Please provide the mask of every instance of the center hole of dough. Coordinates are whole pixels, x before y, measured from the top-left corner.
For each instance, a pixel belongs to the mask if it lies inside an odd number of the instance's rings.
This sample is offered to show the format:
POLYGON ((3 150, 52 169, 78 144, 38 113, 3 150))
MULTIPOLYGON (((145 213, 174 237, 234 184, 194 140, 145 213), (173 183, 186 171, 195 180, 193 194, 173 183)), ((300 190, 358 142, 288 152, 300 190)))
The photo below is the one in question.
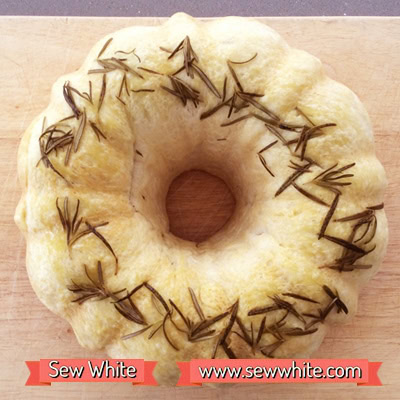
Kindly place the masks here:
POLYGON ((234 213, 236 201, 231 191, 224 181, 218 177, 201 170, 191 170, 182 173, 173 180, 169 188, 166 199, 166 208, 169 221, 169 229, 172 234, 182 239, 198 243, 202 242, 208 239, 224 227, 234 213))

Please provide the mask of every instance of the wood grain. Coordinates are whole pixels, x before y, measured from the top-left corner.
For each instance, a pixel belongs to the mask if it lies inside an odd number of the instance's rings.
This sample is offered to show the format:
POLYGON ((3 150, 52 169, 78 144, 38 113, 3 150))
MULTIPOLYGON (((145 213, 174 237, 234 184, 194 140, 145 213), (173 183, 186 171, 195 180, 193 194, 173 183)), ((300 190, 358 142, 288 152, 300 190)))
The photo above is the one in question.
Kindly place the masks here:
POLYGON ((155 25, 162 19, 102 18, 37 18, 8 17, 0 19, 0 56, 1 60, 0 89, 1 114, 0 137, 0 179, 1 183, 0 234, 1 253, 0 286, 0 335, 0 389, 3 399, 83 398, 87 399, 118 398, 207 399, 211 398, 248 399, 330 399, 345 398, 369 400, 399 398, 400 338, 400 216, 399 195, 400 173, 399 140, 400 112, 400 20, 395 18, 267 18, 261 20, 277 30, 294 46, 307 50, 322 60, 329 75, 352 88, 367 106, 375 130, 377 154, 385 166, 389 179, 389 188, 386 195, 385 205, 390 227, 390 241, 386 258, 381 270, 362 292, 359 303, 359 311, 352 323, 332 329, 316 356, 323 358, 367 358, 372 361, 383 361, 380 374, 384 387, 356 387, 350 384, 320 385, 266 385, 226 387, 217 390, 206 388, 135 388, 127 384, 56 384, 51 387, 28 388, 23 386, 29 373, 23 361, 52 357, 66 358, 103 356, 83 350, 78 344, 71 329, 66 322, 49 312, 39 301, 30 286, 24 265, 25 249, 24 241, 13 221, 13 216, 20 194, 16 173, 16 155, 20 137, 30 122, 47 104, 52 83, 61 75, 77 69, 93 43, 106 34, 133 24, 155 25))

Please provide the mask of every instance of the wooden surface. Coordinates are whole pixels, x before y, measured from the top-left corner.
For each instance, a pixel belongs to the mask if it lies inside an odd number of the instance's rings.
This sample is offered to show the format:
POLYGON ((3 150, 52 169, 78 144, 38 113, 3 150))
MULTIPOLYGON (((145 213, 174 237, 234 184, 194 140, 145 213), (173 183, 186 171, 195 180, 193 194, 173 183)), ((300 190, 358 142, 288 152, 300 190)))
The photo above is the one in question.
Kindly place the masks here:
POLYGON ((263 20, 282 34, 292 45, 309 51, 322 60, 329 75, 351 87, 360 97, 369 111, 376 135, 377 153, 386 168, 390 184, 384 201, 390 227, 390 241, 386 258, 381 270, 362 292, 357 315, 352 323, 332 330, 315 356, 322 358, 367 358, 372 361, 384 361, 379 374, 384 387, 356 387, 352 384, 248 385, 218 389, 200 388, 135 388, 127 384, 56 384, 51 387, 24 388, 28 373, 23 361, 53 357, 66 358, 103 356, 83 350, 78 344, 68 324, 48 311, 38 300, 30 286, 24 265, 25 249, 24 241, 13 221, 13 215, 20 195, 16 173, 16 155, 20 137, 30 122, 47 104, 51 85, 59 75, 75 70, 80 64, 93 43, 106 34, 133 24, 158 24, 160 19, 132 19, 36 18, 0 18, 0 102, 1 106, 0 143, 0 180, 1 184, 0 231, 0 296, 0 391, 2 399, 93 398, 122 398, 129 395, 131 399, 151 398, 174 399, 280 399, 395 399, 399 399, 400 339, 400 212, 399 184, 400 180, 399 134, 400 120, 400 20, 371 18, 315 18, 295 19, 267 18, 263 20))
POLYGON ((194 170, 190 171, 186 171, 179 175, 171 184, 166 197, 166 209, 169 220, 169 224, 170 232, 183 239, 199 243, 206 240, 220 230, 228 221, 234 212, 235 208, 235 199, 232 193, 223 180, 204 171, 194 170))

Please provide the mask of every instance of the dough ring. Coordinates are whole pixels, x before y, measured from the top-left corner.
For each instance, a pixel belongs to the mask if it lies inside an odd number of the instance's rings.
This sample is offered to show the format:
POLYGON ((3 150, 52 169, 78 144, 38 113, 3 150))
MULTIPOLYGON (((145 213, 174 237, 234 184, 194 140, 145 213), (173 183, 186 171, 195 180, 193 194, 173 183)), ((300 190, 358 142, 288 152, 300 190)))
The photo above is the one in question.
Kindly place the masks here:
POLYGON ((23 194, 14 218, 27 240, 27 267, 32 286, 44 305, 70 322, 81 345, 92 350, 104 350, 112 358, 140 358, 159 361, 154 374, 160 384, 174 384, 180 374, 175 362, 197 358, 308 357, 319 347, 330 324, 347 322, 356 312, 359 288, 375 274, 384 256, 388 233, 382 198, 386 185, 385 171, 375 156, 373 134, 367 112, 354 93, 325 75, 320 61, 309 54, 289 47, 275 31, 252 19, 229 17, 203 23, 179 12, 159 27, 133 27, 111 34, 94 46, 80 70, 60 78, 53 86, 49 107, 28 127, 19 149, 18 168, 23 194), (207 241, 197 244, 177 238, 169 232, 164 200, 170 183, 181 172, 197 168, 223 178, 236 198, 236 210, 226 226, 207 241))

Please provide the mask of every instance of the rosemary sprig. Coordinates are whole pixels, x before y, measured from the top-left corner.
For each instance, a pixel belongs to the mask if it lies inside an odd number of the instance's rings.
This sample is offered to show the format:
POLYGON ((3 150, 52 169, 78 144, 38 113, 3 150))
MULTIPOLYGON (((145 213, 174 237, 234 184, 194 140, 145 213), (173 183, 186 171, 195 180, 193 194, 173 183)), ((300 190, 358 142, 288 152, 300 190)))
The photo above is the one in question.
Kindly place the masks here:
MULTIPOLYGON (((152 294, 161 304, 165 310, 165 312, 163 320, 161 325, 163 332, 165 338, 170 345, 177 351, 180 349, 173 343, 168 334, 167 327, 166 322, 167 324, 167 320, 171 320, 172 322, 171 316, 172 312, 168 306, 168 305, 160 293, 152 286, 147 282, 143 282, 143 286, 149 290, 152 294)), ((149 338, 151 338, 154 334, 161 327, 158 327, 149 338)))
MULTIPOLYGON (((263 105, 254 99, 254 97, 262 97, 262 94, 248 92, 244 91, 243 87, 232 65, 233 64, 244 64, 253 60, 257 54, 256 54, 248 60, 241 62, 236 62, 229 60, 227 62, 228 68, 236 86, 233 95, 226 101, 226 97, 227 78, 224 79, 223 94, 221 102, 214 106, 209 110, 202 113, 200 117, 201 120, 209 117, 212 115, 224 106, 229 106, 228 119, 229 119, 233 111, 237 112, 244 108, 248 107, 251 105, 264 113, 274 121, 279 121, 279 117, 274 113, 263 105), (242 100, 242 104, 237 104, 236 99, 242 100)), ((250 117, 250 115, 245 117, 240 117, 230 122, 224 123, 220 126, 228 126, 239 122, 250 117)), ((221 98, 218 92, 218 98, 221 98)))
POLYGON ((199 60, 191 45, 190 39, 187 35, 171 53, 168 58, 169 59, 173 58, 177 53, 181 51, 183 52, 184 62, 184 67, 186 71, 187 76, 189 76, 193 79, 193 72, 190 67, 193 61, 197 61, 198 62, 199 60))
POLYGON ((209 319, 205 319, 200 322, 195 324, 191 323, 191 325, 188 340, 192 341, 197 338, 198 338, 200 333, 203 332, 217 322, 222 319, 229 315, 229 312, 224 312, 216 316, 209 319))
POLYGON ((173 348, 177 351, 179 351, 179 348, 173 343, 168 335, 166 327, 166 324, 167 320, 171 318, 171 313, 170 311, 166 313, 162 324, 163 333, 167 341, 171 346, 173 348))
MULTIPOLYGON (((334 270, 338 270, 340 272, 351 272, 355 270, 363 270, 372 268, 372 264, 354 264, 354 261, 350 260, 348 264, 343 263, 343 259, 339 259, 336 264, 330 265, 327 267, 334 270)), ((324 267, 319 267, 322 268, 324 267)))
POLYGON ((73 144, 74 152, 76 153, 79 147, 79 145, 81 141, 82 136, 86 126, 86 121, 87 119, 85 110, 80 114, 79 119, 79 125, 76 134, 74 135, 74 139, 73 144))
POLYGON ((343 174, 343 172, 353 167, 356 164, 354 163, 349 164, 335 170, 338 164, 337 163, 332 166, 326 169, 315 177, 313 178, 312 182, 316 185, 324 188, 334 193, 335 197, 332 202, 328 212, 325 217, 323 221, 318 236, 318 240, 325 236, 325 232, 332 218, 337 207, 339 201, 339 197, 343 192, 338 188, 345 186, 351 185, 351 181, 343 181, 343 179, 349 178, 355 176, 349 173, 343 174))
POLYGON ((192 301, 197 313, 202 321, 206 320, 204 314, 202 310, 195 294, 192 288, 189 287, 189 290, 192 301))
POLYGON ((124 73, 123 78, 122 78, 119 90, 118 95, 117 97, 121 97, 123 89, 125 89, 125 92, 129 98, 130 95, 128 87, 126 73, 124 73))
POLYGON ((260 326, 258 330, 257 339, 256 337, 255 345, 258 345, 261 339, 263 334, 264 334, 265 325, 266 321, 266 316, 264 316, 260 324, 260 326))
POLYGON ((153 338, 153 337, 162 327, 163 322, 161 320, 161 324, 160 322, 157 327, 149 334, 148 339, 149 340, 153 338))
POLYGON ((73 215, 70 213, 69 198, 65 196, 64 201, 63 209, 61 209, 58 203, 59 198, 56 199, 56 206, 58 213, 64 232, 66 232, 66 238, 68 247, 72 247, 78 240, 87 235, 92 234, 101 240, 101 241, 114 256, 116 263, 115 274, 118 274, 118 259, 113 249, 106 239, 99 233, 97 229, 108 224, 108 222, 104 222, 94 225, 93 225, 88 221, 83 219, 83 217, 79 218, 80 201, 78 198, 73 215), (86 229, 80 229, 83 221, 86 225, 86 229))
POLYGON ((267 357, 272 358, 273 358, 273 353, 284 343, 284 339, 280 339, 275 342, 271 344, 264 346, 260 348, 261 353, 267 357))
POLYGON ((245 64, 250 62, 256 58, 258 54, 259 53, 255 53, 252 57, 247 60, 243 61, 235 61, 229 60, 229 63, 234 64, 245 64))
POLYGON ((324 201, 318 197, 307 191, 302 187, 301 187, 294 182, 293 181, 292 185, 296 190, 304 196, 320 205, 327 206, 329 205, 324 201))
POLYGON ((295 109, 311 126, 315 126, 315 123, 297 106, 296 105, 295 109))
POLYGON ((236 102, 237 95, 235 92, 233 95, 230 99, 231 99, 229 107, 229 109, 227 117, 228 119, 230 118, 234 108, 236 108, 237 111, 238 109, 236 102))
POLYGON ((125 335, 121 337, 121 340, 126 340, 140 335, 152 327, 153 327, 153 324, 147 326, 146 327, 132 333, 125 335))
POLYGON ((367 209, 372 210, 382 210, 384 207, 384 203, 380 203, 380 204, 372 206, 367 207, 367 209))
POLYGON ((377 219, 374 211, 382 209, 378 207, 383 207, 383 204, 377 206, 367 207, 365 211, 346 217, 340 219, 334 220, 337 222, 358 221, 353 226, 353 230, 351 235, 353 241, 357 232, 362 226, 366 225, 364 232, 355 242, 356 243, 364 239, 371 227, 371 232, 370 236, 367 240, 362 243, 367 244, 371 242, 376 234, 377 224, 377 219))
POLYGON ((102 85, 99 97, 98 106, 98 113, 99 113, 105 97, 107 84, 106 83, 106 74, 103 74, 102 83, 102 85))
POLYGON ((144 283, 138 285, 133 289, 125 296, 121 298, 114 298, 114 306, 119 313, 127 319, 142 325, 147 323, 143 315, 133 301, 132 298, 133 295, 144 286, 144 283))
POLYGON ((96 61, 103 68, 97 69, 92 69, 88 71, 88 74, 101 73, 106 74, 110 72, 116 71, 118 70, 126 73, 130 73, 135 76, 141 79, 144 79, 144 77, 134 69, 127 64, 126 65, 127 58, 122 58, 113 57, 109 58, 105 58, 101 59, 99 57, 96 61))
POLYGON ((318 239, 320 239, 325 236, 325 232, 330 221, 335 211, 338 204, 339 200, 340 193, 336 193, 335 197, 330 207, 328 212, 325 217, 321 226, 321 227, 320 231, 318 235, 318 239))
POLYGON ((146 281, 143 285, 158 299, 164 308, 166 312, 166 313, 170 313, 170 310, 166 302, 159 292, 153 287, 148 283, 146 281))
POLYGON ((90 103, 91 104, 93 104, 92 93, 92 83, 93 82, 89 81, 89 93, 85 92, 81 92, 75 88, 71 86, 69 82, 65 82, 64 86, 67 86, 66 89, 69 93, 70 97, 72 98, 72 92, 76 93, 79 96, 90 103))
POLYGON ((96 124, 91 121, 89 121, 91 127, 94 132, 95 133, 98 140, 99 141, 100 141, 100 137, 107 139, 107 137, 105 135, 96 124))
POLYGON ((215 356, 216 350, 220 344, 222 346, 225 352, 228 356, 230 358, 237 358, 226 342, 226 340, 231 332, 231 331, 236 319, 239 305, 239 300, 237 300, 233 305, 231 308, 230 316, 229 321, 226 327, 221 333, 221 334, 218 338, 218 339, 215 351, 212 358, 216 357, 215 356))
POLYGON ((272 311, 280 310, 281 308, 276 304, 271 305, 263 307, 255 307, 251 309, 248 313, 248 316, 251 316, 261 314, 268 313, 272 311))
MULTIPOLYGON (((370 249, 366 250, 362 253, 356 252, 351 250, 346 247, 343 248, 342 256, 336 259, 334 263, 324 266, 319 267, 322 268, 329 268, 334 270, 338 270, 340 272, 347 272, 352 271, 356 269, 368 269, 372 267, 372 265, 359 264, 355 264, 355 262, 364 257, 368 254, 375 250, 376 246, 374 246, 370 249)), ((351 234, 348 241, 349 243, 351 240, 351 234)))
POLYGON ((270 118, 276 121, 280 121, 280 118, 274 113, 270 110, 254 99, 254 95, 245 93, 246 92, 241 91, 237 91, 236 93, 238 97, 244 101, 247 105, 247 103, 251 105, 267 115, 270 118))
POLYGON ((320 135, 315 135, 319 130, 319 132, 324 128, 336 126, 336 124, 334 123, 327 123, 311 127, 305 126, 304 127, 301 133, 296 145, 295 152, 299 150, 301 147, 301 160, 303 160, 304 159, 307 146, 309 140, 313 137, 317 137, 320 135))
POLYGON ((135 48, 132 50, 127 52, 125 51, 119 50, 113 53, 115 54, 119 54, 120 52, 120 54, 129 55, 133 54, 138 60, 139 63, 141 63, 141 59, 140 58, 135 52, 136 48, 135 48))
POLYGON ((144 89, 136 89, 138 90, 131 89, 131 92, 135 93, 148 92, 155 92, 155 90, 153 89, 146 89, 142 88, 144 89))
POLYGON ((250 114, 246 114, 231 121, 221 124, 221 128, 222 127, 230 126, 247 119, 251 118, 254 115, 250 114))
POLYGON ((282 299, 277 295, 272 296, 274 297, 270 297, 280 309, 284 309, 286 310, 297 318, 302 322, 305 322, 304 318, 301 315, 296 309, 294 305, 282 299))
POLYGON ((186 106, 188 100, 192 102, 196 109, 200 101, 199 95, 199 91, 195 89, 187 83, 180 79, 176 77, 169 75, 169 77, 172 87, 172 89, 161 84, 162 89, 177 97, 181 100, 183 105, 186 106))
MULTIPOLYGON (((300 133, 300 136, 297 138, 289 140, 285 143, 289 146, 293 144, 297 144, 296 145, 302 140, 301 136, 303 133, 304 129, 306 130, 309 128, 305 126, 304 126, 300 133)), ((307 140, 308 140, 322 136, 324 134, 321 132, 316 132, 309 135, 307 140)), ((300 157, 301 159, 302 155, 299 155, 299 159, 300 157)), ((305 159, 305 155, 304 156, 303 154, 303 159, 305 159)))
POLYGON ((317 304, 319 304, 319 302, 310 298, 296 293, 286 292, 287 293, 282 293, 283 296, 291 297, 296 299, 317 304))
POLYGON ((63 95, 66 102, 69 105, 76 119, 80 118, 81 112, 78 107, 77 107, 74 99, 72 93, 73 92, 70 85, 69 81, 66 81, 63 86, 63 95))
POLYGON ((224 106, 228 104, 230 100, 229 98, 228 100, 224 100, 215 106, 208 110, 204 112, 200 115, 200 120, 206 119, 207 118, 211 116, 224 106))
POLYGON ((97 59, 99 59, 105 51, 111 42, 112 42, 113 38, 112 37, 108 39, 103 46, 99 53, 97 57, 97 59))
POLYGON ((313 178, 313 182, 314 184, 327 189, 336 194, 341 194, 340 187, 351 185, 350 181, 343 182, 342 180, 348 178, 353 177, 355 174, 343 174, 343 172, 353 167, 355 163, 348 164, 340 168, 335 169, 338 164, 336 163, 313 178))
POLYGON ((340 298, 336 290, 336 295, 331 288, 324 284, 322 287, 324 291, 329 297, 330 301, 323 309, 319 308, 317 315, 309 313, 305 313, 302 315, 312 318, 312 321, 306 324, 305 331, 308 331, 313 326, 318 323, 323 323, 329 314, 336 305, 338 314, 343 311, 346 315, 349 312, 347 307, 343 301, 340 298))
POLYGON ((358 213, 345 217, 339 219, 335 219, 335 222, 344 222, 357 220, 367 218, 365 219, 370 219, 370 217, 374 214, 374 210, 373 209, 367 208, 365 211, 358 213))
POLYGON ((275 197, 279 196, 279 195, 295 182, 300 176, 307 172, 309 172, 309 169, 312 164, 311 162, 307 162, 307 163, 302 165, 294 164, 294 166, 295 172, 286 179, 286 180, 280 187, 275 194, 275 197))
POLYGON ((115 309, 125 318, 130 321, 134 322, 141 325, 148 325, 145 318, 137 306, 136 306, 131 297, 134 293, 128 293, 128 295, 121 299, 114 297, 112 298, 115 300, 114 305, 115 309))
POLYGON ((349 241, 339 238, 327 235, 324 235, 323 238, 328 240, 343 247, 356 253, 359 253, 365 255, 365 250, 355 245, 349 241))
POLYGON ((236 85, 240 92, 243 92, 243 86, 242 86, 236 73, 232 66, 230 61, 228 59, 227 63, 229 71, 236 85))
POLYGON ((225 312, 218 315, 212 318, 206 319, 202 310, 194 293, 194 291, 189 288, 189 292, 192 299, 193 304, 197 314, 199 315, 200 321, 196 323, 191 320, 187 317, 184 314, 174 302, 170 298, 169 300, 170 304, 177 312, 181 318, 184 323, 186 328, 184 331, 187 335, 188 341, 195 342, 200 341, 207 340, 212 338, 216 330, 207 330, 214 324, 227 316, 230 312, 225 312))
POLYGON ((126 289, 118 290, 120 291, 111 292, 106 288, 104 280, 101 261, 98 261, 97 266, 97 282, 91 278, 86 265, 84 265, 85 273, 91 284, 78 284, 72 281, 72 285, 67 286, 68 290, 79 296, 72 301, 77 303, 82 304, 86 301, 90 299, 104 300, 109 297, 114 296, 119 293, 126 289))
POLYGON ((231 359, 236 359, 238 358, 230 346, 225 342, 225 341, 221 343, 221 345, 227 356, 231 359))
POLYGON ((348 308, 340 298, 336 290, 336 295, 327 285, 323 285, 323 289, 334 302, 335 300, 335 304, 338 310, 337 311, 339 314, 342 310, 345 314, 348 314, 348 308))
POLYGON ((116 96, 117 99, 125 106, 126 106, 126 102, 123 100, 118 96, 116 96))
MULTIPOLYGON (((55 168, 49 157, 52 152, 55 152, 57 156, 57 151, 66 148, 70 149, 74 138, 73 130, 71 129, 67 131, 58 128, 56 123, 52 125, 43 131, 39 138, 39 145, 41 156, 36 166, 42 161, 46 168, 49 168, 55 172, 59 176, 68 183, 69 183, 67 179, 55 168)), ((69 152, 67 149, 66 155, 64 160, 64 164, 67 165, 69 157, 69 152)))
POLYGON ((307 330, 311 328, 313 326, 318 323, 324 323, 324 322, 328 316, 335 306, 336 300, 331 300, 331 301, 326 307, 322 309, 318 309, 318 315, 310 314, 302 314, 305 316, 311 317, 312 319, 313 320, 306 324, 305 329, 307 330))
POLYGON ((133 289, 129 292, 128 291, 127 295, 117 300, 115 303, 118 303, 128 299, 129 298, 144 286, 144 283, 142 283, 138 285, 133 289))
POLYGON ((217 98, 221 98, 221 96, 218 90, 213 83, 206 74, 199 66, 192 62, 190 65, 191 67, 205 84, 208 88, 217 98))
POLYGON ((304 319, 294 306, 294 305, 282 299, 277 295, 276 295, 272 297, 269 296, 273 301, 274 304, 268 306, 262 307, 256 307, 252 309, 248 312, 248 316, 249 316, 268 313, 272 311, 281 310, 286 310, 300 320, 300 321, 305 322, 304 319))
MULTIPOLYGON (((253 113, 242 116, 232 121, 221 124, 221 127, 229 126, 237 123, 251 117, 257 118, 273 126, 282 127, 287 127, 287 125, 280 122, 279 118, 276 114, 254 99, 254 97, 260 97, 264 96, 261 94, 245 92, 242 90, 235 89, 233 95, 226 100, 224 94, 221 102, 212 107, 211 109, 204 112, 199 116, 201 120, 209 117, 212 115, 224 106, 229 106, 228 119, 229 119, 233 111, 236 113, 245 108, 252 106, 266 114, 266 118, 253 113), (237 104, 237 99, 243 100, 241 104, 237 104)), ((226 92, 226 81, 224 81, 224 89, 226 92)), ((238 84, 235 79, 236 75, 233 75, 236 84, 238 84)))
POLYGON ((307 329, 296 328, 298 327, 294 328, 290 328, 286 330, 283 331, 283 334, 289 336, 303 336, 312 334, 319 330, 317 329, 319 328, 307 329))
POLYGON ((191 324, 187 318, 185 316, 174 302, 170 299, 169 300, 169 301, 173 309, 175 309, 183 321, 186 327, 189 329, 191 324))
POLYGON ((365 240, 361 243, 365 245, 371 242, 375 236, 377 228, 377 219, 375 214, 376 210, 383 208, 383 204, 375 206, 367 207, 364 211, 342 218, 336 219, 335 222, 351 222, 355 221, 347 241, 338 243, 337 237, 335 242, 331 237, 330 240, 344 247, 341 258, 336 259, 334 263, 320 268, 328 268, 336 270, 340 272, 348 272, 357 269, 368 269, 373 266, 369 264, 355 264, 358 260, 373 251, 375 246, 368 250, 362 249, 353 243, 361 242, 364 238, 365 240), (358 239, 356 239, 357 232, 364 226, 364 231, 358 239), (369 237, 367 236, 369 232, 369 237))
POLYGON ((144 71, 152 74, 161 75, 161 76, 164 75, 164 74, 157 71, 156 71, 143 67, 142 68, 141 66, 137 68, 140 69, 144 71))
MULTIPOLYGON (((252 112, 251 116, 265 123, 266 127, 269 128, 278 128, 283 130, 292 131, 296 132, 300 130, 301 131, 304 127, 304 125, 299 125, 289 124, 284 122, 280 120, 276 120, 275 118, 267 117, 263 117, 265 116, 253 113, 252 112)), ((305 156, 303 160, 306 160, 305 156)))
MULTIPOLYGON (((41 154, 41 157, 38 163, 38 166, 41 160, 47 168, 51 168, 55 173, 68 182, 66 178, 56 169, 50 159, 50 154, 55 153, 56 158, 58 155, 58 151, 66 149, 64 157, 64 165, 67 166, 69 162, 72 150, 77 153, 87 122, 86 110, 80 111, 80 112, 78 119, 79 124, 77 130, 64 122, 76 117, 74 115, 64 118, 48 127, 45 131, 44 128, 39 138, 39 146, 41 154), (61 128, 70 128, 66 131, 61 128)), ((89 121, 91 127, 99 140, 101 135, 105 139, 106 137, 101 131, 93 122, 89 121)), ((92 96, 91 85, 90 87, 90 95, 87 96, 92 96)))
POLYGON ((265 327, 264 332, 270 334, 275 338, 279 340, 283 340, 284 338, 281 332, 281 328, 285 325, 286 325, 286 321, 285 320, 289 314, 289 311, 285 311, 287 312, 277 321, 265 327))
POLYGON ((238 325, 242 333, 242 334, 237 333, 236 331, 232 331, 232 333, 235 333, 243 340, 253 349, 254 343, 254 337, 253 326, 251 323, 251 329, 252 335, 250 336, 244 324, 239 316, 236 317, 236 322, 238 325))
POLYGON ((261 162, 264 167, 273 178, 275 176, 269 168, 263 155, 262 154, 262 153, 275 145, 278 141, 279 140, 276 140, 263 148, 257 153, 259 158, 261 162))
POLYGON ((96 237, 100 239, 103 244, 104 244, 114 257, 116 263, 115 276, 118 272, 118 258, 115 253, 113 249, 106 239, 97 231, 97 228, 107 225, 109 223, 102 223, 98 224, 95 226, 91 224, 87 221, 85 221, 85 226, 86 224, 87 229, 85 232, 94 234, 96 237))

